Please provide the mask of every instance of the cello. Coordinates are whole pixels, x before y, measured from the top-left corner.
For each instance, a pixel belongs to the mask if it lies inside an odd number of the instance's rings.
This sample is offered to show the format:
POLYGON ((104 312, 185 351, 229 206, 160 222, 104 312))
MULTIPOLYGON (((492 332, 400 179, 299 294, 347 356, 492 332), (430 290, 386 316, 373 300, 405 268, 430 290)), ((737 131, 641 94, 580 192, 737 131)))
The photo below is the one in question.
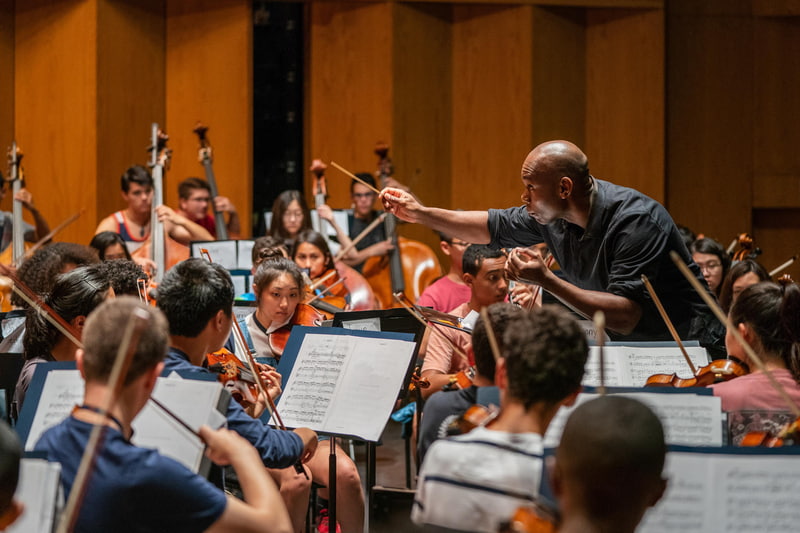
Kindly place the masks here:
MULTIPOLYGON (((361 271, 372 287, 378 300, 384 308, 396 306, 392 295, 408 291, 414 301, 418 299, 424 289, 435 280, 442 276, 442 269, 434 252, 427 246, 421 242, 397 236, 396 217, 388 213, 384 222, 384 229, 387 237, 391 239, 394 247, 386 256, 367 258, 361 271)), ((393 175, 394 169, 392 162, 388 155, 389 147, 386 143, 378 142, 374 152, 379 157, 377 174, 382 188, 386 188, 388 179, 393 175)))

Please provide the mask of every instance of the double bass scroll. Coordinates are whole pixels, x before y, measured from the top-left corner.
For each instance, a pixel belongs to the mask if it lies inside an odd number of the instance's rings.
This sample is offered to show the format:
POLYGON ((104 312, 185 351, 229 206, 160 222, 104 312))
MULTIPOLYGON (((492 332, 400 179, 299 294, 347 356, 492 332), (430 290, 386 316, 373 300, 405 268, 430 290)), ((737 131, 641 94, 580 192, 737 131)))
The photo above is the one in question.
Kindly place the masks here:
POLYGON ((214 172, 212 162, 212 149, 206 135, 209 128, 198 121, 193 131, 198 137, 200 145, 199 152, 199 159, 204 168, 205 172, 206 180, 209 186, 212 205, 214 213, 216 236, 218 240, 228 240, 228 233, 223 212, 217 210, 215 200, 219 196, 214 172))

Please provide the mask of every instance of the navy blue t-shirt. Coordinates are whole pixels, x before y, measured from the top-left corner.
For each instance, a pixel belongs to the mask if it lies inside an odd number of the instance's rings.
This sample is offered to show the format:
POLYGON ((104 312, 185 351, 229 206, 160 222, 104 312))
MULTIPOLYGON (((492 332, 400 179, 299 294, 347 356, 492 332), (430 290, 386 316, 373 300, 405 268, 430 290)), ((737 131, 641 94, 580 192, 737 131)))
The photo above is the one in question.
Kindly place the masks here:
MULTIPOLYGON (((293 432, 276 430, 247 414, 239 403, 230 401, 226 414, 228 428, 236 432, 250 442, 257 449, 266 467, 274 468, 283 468, 291 466, 299 459, 303 451, 303 442, 300 436, 293 432)), ((208 370, 194 365, 190 362, 187 355, 174 347, 170 347, 165 361, 164 376, 174 371, 186 371, 211 374, 208 370)))
MULTIPOLYGON (((160 455, 157 450, 134 447, 116 428, 108 427, 105 433, 87 488, 74 532, 133 532, 168 531, 173 533, 206 531, 223 513, 227 503, 226 495, 208 481, 174 460, 160 455)), ((61 476, 66 498, 69 496, 82 456, 92 430, 91 424, 70 417, 45 432, 35 446, 35 451, 45 451, 50 461, 61 463, 61 476)))

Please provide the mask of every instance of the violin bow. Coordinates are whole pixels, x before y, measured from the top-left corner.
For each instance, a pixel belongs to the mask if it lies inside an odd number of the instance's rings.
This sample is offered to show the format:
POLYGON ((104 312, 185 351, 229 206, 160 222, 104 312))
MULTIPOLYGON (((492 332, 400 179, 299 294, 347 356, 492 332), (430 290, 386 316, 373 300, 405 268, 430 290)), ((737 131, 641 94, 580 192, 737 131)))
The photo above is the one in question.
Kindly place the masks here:
MULTIPOLYGON (((125 330, 108 380, 110 386, 100 407, 100 415, 107 415, 114 407, 123 388, 125 380, 142 333, 149 323, 149 315, 141 309, 136 309, 125 330)), ((77 471, 67 504, 58 526, 57 533, 67 533, 73 530, 77 517, 77 512, 86 494, 87 484, 95 465, 96 454, 107 428, 104 418, 93 425, 92 430, 77 471)))
POLYGON ((594 313, 593 320, 594 326, 596 331, 597 343, 599 350, 600 374, 600 385, 597 390, 601 396, 605 396, 607 392, 605 382, 605 359, 604 355, 605 333, 605 314, 599 310, 594 313))
POLYGON ((333 258, 334 262, 341 260, 349 252, 362 240, 378 226, 383 223, 387 215, 387 212, 383 212, 374 220, 357 236, 345 247, 339 250, 339 252, 333 258))
POLYGON ((394 293, 393 296, 408 312, 428 329, 438 334, 440 338, 446 341, 457 355, 461 357, 465 361, 469 362, 469 359, 466 353, 449 339, 441 330, 436 327, 436 324, 429 323, 417 310, 406 302, 407 298, 404 293, 394 293))
POLYGON ((483 307, 480 312, 480 315, 484 323, 488 340, 490 345, 495 363, 501 358, 499 347, 493 326, 493 324, 488 313, 487 307, 483 307))
POLYGON ((319 294, 315 294, 309 301, 305 302, 308 305, 310 305, 317 300, 325 297, 326 293, 332 295, 331 290, 338 285, 343 283, 346 279, 346 277, 342 277, 334 283, 329 286, 325 287, 319 294))
POLYGON ((772 278, 793 264, 797 260, 797 255, 793 255, 791 258, 768 273, 771 278, 772 278))
POLYGON ((650 295, 671 335, 678 346, 691 370, 693 376, 697 375, 697 370, 689 356, 687 351, 667 313, 653 287, 646 275, 642 273, 641 279, 650 295))
POLYGON ((791 410, 796 417, 800 418, 800 408, 792 399, 766 366, 761 358, 753 349, 725 314, 717 303, 705 289, 700 284, 678 254, 674 251, 670 251, 670 256, 673 261, 681 272, 715 315, 724 325, 746 352, 748 356, 767 377, 770 383, 783 400, 784 399, 791 410))
POLYGON ((22 262, 29 257, 61 231, 80 217, 85 211, 84 207, 80 211, 72 215, 63 221, 46 235, 33 244, 21 257, 15 266, 19 266, 22 262))

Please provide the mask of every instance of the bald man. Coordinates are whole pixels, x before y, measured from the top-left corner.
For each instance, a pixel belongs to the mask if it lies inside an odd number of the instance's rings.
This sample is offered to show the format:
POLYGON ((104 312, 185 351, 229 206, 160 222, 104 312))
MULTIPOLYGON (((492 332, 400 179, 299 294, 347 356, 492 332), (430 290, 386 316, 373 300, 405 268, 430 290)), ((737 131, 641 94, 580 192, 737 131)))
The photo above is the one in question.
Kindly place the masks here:
POLYGON ((562 522, 558 533, 585 533, 609 531, 620 533, 634 532, 647 509, 659 501, 666 487, 666 481, 662 476, 666 450, 662 425, 656 415, 647 407, 635 400, 619 396, 605 396, 581 405, 570 416, 563 432, 551 473, 551 482, 562 511, 562 522))
POLYGON ((508 278, 527 283, 537 284, 587 317, 601 309, 605 314, 609 332, 614 340, 662 340, 671 338, 640 278, 647 274, 682 338, 696 339, 713 352, 724 356, 724 329, 671 261, 669 251, 676 251, 701 284, 706 285, 701 272, 693 261, 673 221, 663 206, 637 191, 594 178, 590 173, 587 157, 578 147, 568 141, 550 141, 537 146, 526 158, 522 166, 523 206, 485 211, 453 211, 423 206, 412 195, 389 187, 380 193, 384 207, 405 221, 420 223, 468 242, 489 244, 494 247, 515 247, 506 264, 508 278), (560 278, 547 268, 541 251, 528 247, 544 242, 560 266, 565 279, 560 278))

